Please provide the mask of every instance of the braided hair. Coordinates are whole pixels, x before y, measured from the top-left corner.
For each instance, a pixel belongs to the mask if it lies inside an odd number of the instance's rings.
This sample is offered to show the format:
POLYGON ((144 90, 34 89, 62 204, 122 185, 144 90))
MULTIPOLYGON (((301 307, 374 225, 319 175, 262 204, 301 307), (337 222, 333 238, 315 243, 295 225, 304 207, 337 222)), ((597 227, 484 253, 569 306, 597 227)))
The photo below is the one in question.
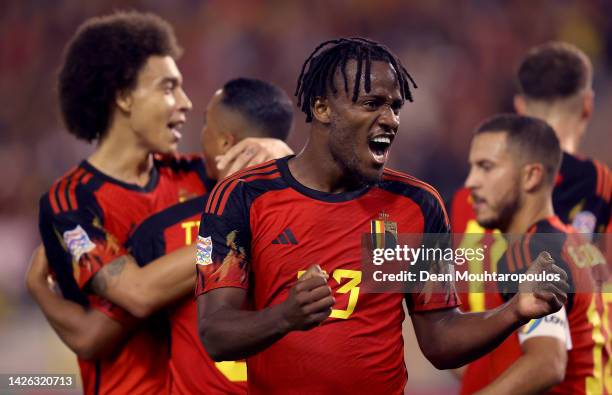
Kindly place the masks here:
POLYGON ((325 96, 328 87, 334 95, 338 92, 337 88, 334 83, 334 76, 336 69, 340 68, 344 84, 344 91, 348 96, 349 92, 348 80, 346 70, 346 65, 349 59, 356 60, 357 64, 352 96, 353 103, 358 99, 362 76, 364 80, 364 86, 365 92, 370 92, 371 86, 371 61, 381 61, 389 63, 396 71, 399 83, 402 100, 413 101, 410 84, 417 89, 416 83, 404 67, 399 59, 385 46, 369 39, 355 37, 353 38, 340 38, 326 41, 317 46, 303 64, 298 80, 295 95, 298 100, 298 106, 306 115, 306 122, 312 122, 312 107, 317 97, 325 96))

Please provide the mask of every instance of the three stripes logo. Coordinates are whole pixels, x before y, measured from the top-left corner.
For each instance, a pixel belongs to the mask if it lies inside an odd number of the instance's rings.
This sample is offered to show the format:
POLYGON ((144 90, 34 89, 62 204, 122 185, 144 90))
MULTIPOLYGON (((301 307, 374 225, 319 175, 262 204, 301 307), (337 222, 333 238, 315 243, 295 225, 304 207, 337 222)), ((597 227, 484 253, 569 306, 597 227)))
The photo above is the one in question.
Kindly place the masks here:
POLYGON ((279 234, 279 236, 272 241, 272 244, 282 244, 286 245, 289 244, 296 245, 299 243, 298 242, 294 235, 290 229, 291 228, 285 228, 285 230, 279 234))

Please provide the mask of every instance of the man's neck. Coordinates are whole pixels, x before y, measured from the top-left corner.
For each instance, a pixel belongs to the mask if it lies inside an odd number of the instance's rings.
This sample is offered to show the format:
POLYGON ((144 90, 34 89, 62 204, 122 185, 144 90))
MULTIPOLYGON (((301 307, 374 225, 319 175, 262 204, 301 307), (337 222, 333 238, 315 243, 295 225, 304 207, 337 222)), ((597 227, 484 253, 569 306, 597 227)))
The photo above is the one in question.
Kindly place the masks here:
POLYGON ((513 234, 523 234, 527 232, 532 225, 555 214, 554 213, 552 199, 549 194, 547 198, 539 198, 534 196, 525 198, 527 199, 514 215, 508 227, 504 231, 504 233, 513 234))
POLYGON ((556 106, 552 105, 543 105, 531 104, 527 110, 527 114, 543 120, 549 124, 554 130, 559 140, 560 144, 562 150, 571 154, 577 153, 583 133, 586 126, 578 119, 567 104, 561 104, 556 106))
POLYGON ((113 178, 129 184, 135 184, 141 186, 146 186, 150 179, 150 174, 153 164, 152 154, 137 142, 130 131, 111 128, 105 136, 100 142, 96 150, 88 159, 89 163, 103 173, 113 178))
POLYGON ((317 141, 315 133, 311 133, 311 136, 303 150, 294 158, 289 161, 289 169, 292 175, 298 182, 307 187, 318 191, 330 193, 341 193, 359 188, 361 185, 351 177, 346 174, 346 170, 340 167, 330 154, 327 142, 323 141, 317 141))

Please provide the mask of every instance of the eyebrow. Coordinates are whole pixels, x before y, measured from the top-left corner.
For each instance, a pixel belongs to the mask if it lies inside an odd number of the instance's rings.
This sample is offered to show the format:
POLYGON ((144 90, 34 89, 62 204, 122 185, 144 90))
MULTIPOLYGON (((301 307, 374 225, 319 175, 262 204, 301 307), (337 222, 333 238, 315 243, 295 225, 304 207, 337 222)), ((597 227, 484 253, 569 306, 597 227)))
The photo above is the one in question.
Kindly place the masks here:
POLYGON ((179 85, 181 81, 180 77, 165 77, 160 81, 160 85, 165 85, 165 84, 170 82, 174 86, 175 86, 179 85))

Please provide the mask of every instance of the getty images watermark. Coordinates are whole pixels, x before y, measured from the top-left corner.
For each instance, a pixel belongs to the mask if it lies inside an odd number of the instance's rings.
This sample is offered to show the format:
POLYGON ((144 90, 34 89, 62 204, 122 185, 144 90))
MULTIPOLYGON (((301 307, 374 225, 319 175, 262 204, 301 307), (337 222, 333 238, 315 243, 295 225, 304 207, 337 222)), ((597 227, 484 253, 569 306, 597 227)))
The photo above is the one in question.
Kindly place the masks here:
POLYGON ((578 274, 592 276, 593 281, 573 282, 571 292, 593 292, 598 287, 612 287, 610 250, 612 246, 612 234, 596 234, 592 242, 582 235, 557 233, 513 235, 495 234, 395 234, 387 232, 364 235, 362 241, 362 291, 371 293, 398 292, 406 293, 419 292, 428 284, 435 283, 438 288, 450 284, 459 292, 517 292, 521 283, 558 282, 561 278, 560 269, 566 272, 570 279, 578 274), (555 267, 546 266, 544 270, 528 270, 541 252, 546 252, 552 257, 555 267))

